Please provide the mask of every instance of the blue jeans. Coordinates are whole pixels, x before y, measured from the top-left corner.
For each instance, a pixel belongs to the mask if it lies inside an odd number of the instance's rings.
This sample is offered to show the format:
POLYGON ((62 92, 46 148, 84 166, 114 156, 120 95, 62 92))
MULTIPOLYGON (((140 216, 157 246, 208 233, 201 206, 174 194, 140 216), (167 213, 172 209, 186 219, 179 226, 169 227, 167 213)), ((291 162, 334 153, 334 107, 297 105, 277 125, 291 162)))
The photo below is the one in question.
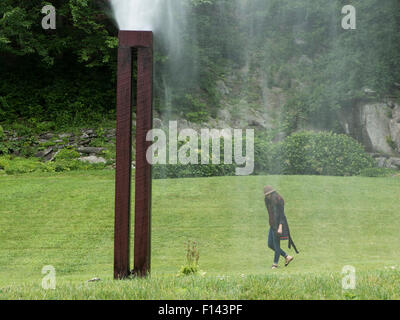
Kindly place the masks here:
POLYGON ((280 256, 284 257, 285 259, 287 256, 287 255, 280 247, 280 237, 274 232, 272 228, 269 229, 268 240, 268 247, 274 251, 275 251, 274 260, 274 264, 278 264, 280 256))

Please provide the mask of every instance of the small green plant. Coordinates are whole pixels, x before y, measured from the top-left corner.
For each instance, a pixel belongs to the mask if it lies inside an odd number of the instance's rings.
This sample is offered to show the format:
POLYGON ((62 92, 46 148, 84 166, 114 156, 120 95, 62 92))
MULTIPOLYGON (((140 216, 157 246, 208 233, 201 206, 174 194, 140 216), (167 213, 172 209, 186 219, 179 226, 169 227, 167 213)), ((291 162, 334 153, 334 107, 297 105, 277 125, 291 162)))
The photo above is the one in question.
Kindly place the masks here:
POLYGON ((199 263, 198 265, 199 257, 199 251, 198 247, 197 242, 193 241, 188 241, 187 245, 186 254, 186 264, 181 267, 178 276, 185 276, 189 275, 198 274, 199 270, 199 263))
POLYGON ((391 136, 387 136, 386 139, 386 141, 393 151, 395 151, 397 147, 397 145, 395 141, 393 140, 391 136))
POLYGON ((345 300, 356 300, 358 299, 356 294, 354 292, 350 292, 346 291, 347 292, 344 292, 343 296, 345 300))

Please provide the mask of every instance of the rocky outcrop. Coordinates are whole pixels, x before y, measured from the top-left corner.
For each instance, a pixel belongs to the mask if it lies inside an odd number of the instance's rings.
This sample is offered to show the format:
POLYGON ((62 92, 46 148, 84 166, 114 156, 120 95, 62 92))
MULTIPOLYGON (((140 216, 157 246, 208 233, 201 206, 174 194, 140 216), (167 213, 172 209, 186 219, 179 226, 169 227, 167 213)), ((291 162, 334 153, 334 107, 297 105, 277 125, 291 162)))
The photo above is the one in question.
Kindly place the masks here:
POLYGON ((400 157, 395 157, 385 156, 381 154, 371 154, 371 155, 375 160, 378 167, 383 168, 393 169, 400 170, 400 157))
POLYGON ((396 148, 397 153, 400 153, 400 105, 396 104, 398 105, 390 106, 392 110, 392 117, 390 120, 390 132, 392 140, 393 141, 396 148))
POLYGON ((374 102, 358 104, 351 111, 347 110, 342 110, 339 115, 344 131, 362 143, 369 152, 395 156, 399 155, 400 147, 400 105, 394 103, 374 102))
POLYGON ((75 133, 64 133, 58 134, 50 132, 45 133, 35 136, 19 136, 14 132, 5 131, 5 137, 2 139, 13 143, 9 148, 8 152, 16 156, 22 156, 24 153, 20 151, 29 143, 28 147, 34 150, 32 155, 45 161, 53 161, 61 150, 67 148, 77 151, 80 155, 80 160, 92 163, 103 163, 107 162, 104 158, 100 157, 107 148, 101 147, 96 147, 97 139, 99 139, 104 143, 112 144, 115 139, 115 129, 108 129, 97 132, 93 129, 83 129, 79 132, 75 133))

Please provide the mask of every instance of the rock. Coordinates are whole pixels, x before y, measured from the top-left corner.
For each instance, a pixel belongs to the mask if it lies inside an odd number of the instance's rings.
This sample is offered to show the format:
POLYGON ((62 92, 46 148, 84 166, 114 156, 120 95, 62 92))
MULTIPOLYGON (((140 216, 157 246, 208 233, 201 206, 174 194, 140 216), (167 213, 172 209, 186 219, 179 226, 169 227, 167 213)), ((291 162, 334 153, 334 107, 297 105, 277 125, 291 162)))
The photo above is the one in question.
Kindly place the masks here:
POLYGON ((54 161, 56 157, 60 151, 59 149, 58 151, 51 153, 47 156, 45 158, 46 161, 54 161))
POLYGON ((89 138, 89 135, 88 134, 84 132, 80 137, 81 140, 85 140, 89 138))
POLYGON ((218 112, 217 117, 219 121, 221 121, 229 123, 231 120, 231 113, 226 109, 220 109, 218 112))
POLYGON ((294 41, 296 45, 305 45, 306 43, 304 40, 300 39, 295 39, 294 41))
POLYGON ((153 128, 158 129, 162 128, 163 124, 162 120, 158 118, 154 118, 153 121, 153 128))
POLYGON ((260 119, 252 119, 251 121, 250 119, 248 123, 250 127, 259 127, 266 128, 266 124, 264 120, 260 119))
POLYGON ((88 154, 97 154, 101 153, 104 149, 105 148, 97 147, 86 147, 80 146, 82 147, 77 148, 77 151, 81 153, 88 154))
POLYGON ((395 167, 396 169, 400 169, 400 158, 396 157, 392 157, 388 159, 388 163, 391 167, 395 167))
POLYGON ((77 160, 79 160, 83 162, 87 162, 91 164, 95 164, 104 163, 105 165, 106 161, 104 158, 95 156, 88 156, 86 157, 81 157, 77 160))
POLYGON ((54 148, 50 147, 46 149, 38 152, 34 155, 36 156, 34 157, 43 158, 49 155, 53 150, 53 149, 54 148))
POLYGON ((375 158, 375 160, 377 164, 378 167, 382 168, 386 168, 386 166, 387 158, 383 157, 377 157, 379 158, 375 158))
POLYGON ((248 108, 246 112, 246 116, 245 118, 248 124, 248 126, 253 127, 267 128, 269 127, 266 120, 264 118, 262 113, 258 111, 251 108, 248 108))
POLYGON ((357 140, 365 146, 367 152, 391 155, 395 156, 395 152, 388 143, 389 139, 394 135, 390 132, 396 128, 391 128, 391 120, 388 116, 392 111, 384 102, 376 102, 374 103, 364 103, 354 106, 352 110, 342 110, 339 115, 341 124, 345 132, 357 140))
POLYGON ((61 139, 67 138, 71 138, 73 135, 70 133, 62 133, 64 134, 60 134, 59 137, 61 139))
POLYGON ((79 141, 79 145, 86 147, 90 144, 91 140, 89 139, 85 139, 87 140, 81 140, 79 141))
POLYGON ((361 111, 361 122, 364 126, 364 132, 370 143, 373 151, 384 152, 382 153, 392 154, 393 152, 387 141, 388 137, 391 137, 390 126, 390 121, 387 115, 388 111, 388 107, 384 104, 378 104, 370 104, 364 105, 361 111))
POLYGON ((216 83, 216 88, 221 95, 228 95, 230 93, 230 89, 226 86, 225 82, 221 80, 218 80, 216 83))
POLYGON ((58 154, 58 150, 57 152, 52 152, 47 155, 43 157, 43 160, 47 162, 48 161, 53 161, 55 158, 56 154, 58 154))
POLYGON ((368 153, 372 158, 376 159, 380 157, 381 157, 383 156, 379 153, 368 153))
POLYGON ((40 138, 44 140, 49 140, 53 138, 54 136, 54 134, 52 133, 46 133, 41 135, 40 134, 40 138))
POLYGON ((396 150, 399 154, 400 152, 400 105, 396 104, 395 105, 392 111, 392 119, 390 119, 390 125, 389 123, 391 137, 393 141, 396 145, 396 150))
POLYGON ((365 88, 364 91, 365 94, 370 95, 375 95, 377 92, 369 88, 365 88))
POLYGON ((400 158, 398 157, 392 157, 388 158, 384 157, 380 156, 382 157, 375 158, 376 162, 378 167, 382 168, 395 169, 400 169, 400 158))
POLYGON ((114 128, 112 128, 107 131, 109 135, 110 134, 115 136, 116 132, 116 129, 114 128))

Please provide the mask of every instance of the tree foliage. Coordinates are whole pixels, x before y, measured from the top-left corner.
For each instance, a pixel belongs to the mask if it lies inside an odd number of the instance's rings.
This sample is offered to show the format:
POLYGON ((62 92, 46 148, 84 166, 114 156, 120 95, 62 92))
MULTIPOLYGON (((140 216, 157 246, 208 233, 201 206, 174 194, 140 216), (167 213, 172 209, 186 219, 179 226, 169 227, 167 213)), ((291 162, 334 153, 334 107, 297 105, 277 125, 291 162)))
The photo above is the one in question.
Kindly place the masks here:
MULTIPOLYGON (((217 81, 246 68, 249 81, 246 91, 240 92, 240 96, 249 99, 259 91, 251 80, 261 73, 266 80, 266 86, 283 88, 289 97, 281 113, 288 133, 295 131, 304 123, 311 122, 327 128, 335 128, 336 110, 349 108, 364 98, 366 87, 376 93, 377 98, 397 95, 400 80, 400 3, 396 0, 354 0, 350 2, 357 8, 357 30, 343 30, 341 26, 341 9, 349 1, 337 0, 328 1, 314 0, 253 0, 249 1, 217 0, 181 0, 187 7, 186 24, 182 24, 176 36, 182 45, 179 60, 163 35, 156 34, 156 53, 155 104, 157 111, 175 113, 193 120, 203 121, 209 115, 216 116, 221 99, 217 86, 217 81)), ((32 0, 1 0, 0 6, 0 121, 23 117, 60 118, 62 122, 112 113, 115 103, 115 83, 117 31, 109 14, 110 8, 107 0, 56 0, 52 1, 32 0), (43 16, 41 9, 46 3, 57 7, 57 30, 43 30, 40 23, 43 16)), ((184 17, 176 17, 177 22, 184 17)))

